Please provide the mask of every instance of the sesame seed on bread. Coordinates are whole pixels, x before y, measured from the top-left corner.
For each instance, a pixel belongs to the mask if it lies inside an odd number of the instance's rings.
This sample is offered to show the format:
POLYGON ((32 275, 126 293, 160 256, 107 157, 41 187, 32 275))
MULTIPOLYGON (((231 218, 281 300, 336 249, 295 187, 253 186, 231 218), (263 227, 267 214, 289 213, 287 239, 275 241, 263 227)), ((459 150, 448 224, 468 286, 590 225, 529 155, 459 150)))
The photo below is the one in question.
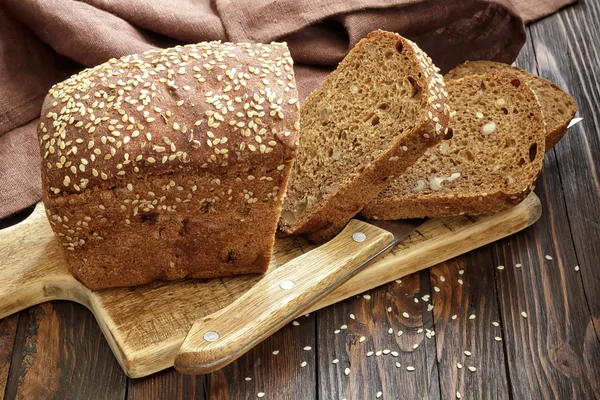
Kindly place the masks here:
POLYGON ((49 220, 74 276, 92 289, 141 284, 160 279, 178 279, 186 276, 203 278, 265 271, 269 261, 282 200, 297 145, 298 105, 292 60, 286 45, 281 43, 261 44, 207 42, 126 56, 83 71, 52 87, 43 105, 38 131, 42 162, 44 200, 49 220))
POLYGON ((426 149, 440 141, 445 131, 449 113, 446 102, 447 98, 443 79, 429 57, 412 42, 394 33, 378 31, 371 33, 354 47, 318 90, 312 93, 301 108, 302 123, 298 156, 291 174, 280 223, 281 230, 290 234, 303 234, 313 241, 327 240, 341 230, 347 222, 388 185, 389 179, 400 174, 420 157, 426 149))
POLYGON ((550 150, 563 137, 567 130, 568 125, 575 115, 577 111, 577 105, 573 97, 552 82, 511 65, 489 61, 468 61, 451 70, 444 76, 447 81, 471 75, 483 74, 489 72, 507 72, 515 75, 529 86, 536 95, 541 106, 546 128, 546 138, 545 151, 550 150))
POLYGON ((522 201, 532 189, 543 163, 545 133, 541 109, 532 90, 516 75, 496 72, 470 76, 446 82, 452 112, 447 133, 442 143, 428 150, 420 160, 410 167, 373 201, 363 209, 362 214, 368 218, 393 219, 452 216, 465 214, 476 215, 499 211, 522 201))

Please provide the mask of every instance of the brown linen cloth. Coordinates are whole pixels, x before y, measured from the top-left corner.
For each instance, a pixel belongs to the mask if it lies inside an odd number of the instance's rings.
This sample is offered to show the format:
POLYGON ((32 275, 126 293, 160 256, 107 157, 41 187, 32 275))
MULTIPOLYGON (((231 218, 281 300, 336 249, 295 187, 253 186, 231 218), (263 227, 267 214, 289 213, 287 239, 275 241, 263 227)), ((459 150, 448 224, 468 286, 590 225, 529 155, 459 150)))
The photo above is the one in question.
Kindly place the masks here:
POLYGON ((50 86, 83 68, 96 65, 109 59, 158 47, 168 47, 178 44, 214 40, 267 42, 287 41, 295 61, 301 99, 313 90, 355 44, 372 30, 381 29, 397 32, 417 42, 444 71, 467 59, 485 59, 513 62, 525 39, 523 21, 540 18, 575 0, 280 0, 124 0, 118 1, 96 0, 4 0, 0 4, 0 219, 41 199, 39 157, 35 128, 43 99, 50 86))

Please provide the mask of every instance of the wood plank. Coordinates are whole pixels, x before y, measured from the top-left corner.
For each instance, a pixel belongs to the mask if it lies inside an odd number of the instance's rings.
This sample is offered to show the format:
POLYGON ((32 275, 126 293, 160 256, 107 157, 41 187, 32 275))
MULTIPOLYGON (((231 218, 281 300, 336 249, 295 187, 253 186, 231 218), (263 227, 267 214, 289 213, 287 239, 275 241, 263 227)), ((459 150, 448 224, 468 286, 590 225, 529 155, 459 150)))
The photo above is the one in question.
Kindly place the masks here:
POLYGON ((19 313, 1 320, 0 321, 0 398, 5 398, 5 393, 7 385, 15 341, 15 336, 16 338, 19 313))
POLYGON ((137 379, 128 379, 127 400, 149 399, 156 400, 184 399, 187 400, 204 400, 209 398, 207 394, 207 384, 205 375, 192 376, 182 375, 172 368, 158 372, 149 376, 137 379))
POLYGON ((515 398, 587 398, 599 396, 600 369, 597 361, 600 357, 600 342, 594 332, 580 274, 573 269, 576 259, 571 237, 554 153, 548 152, 545 164, 545 169, 536 189, 540 194, 545 212, 540 220, 531 228, 494 244, 496 263, 506 267, 496 272, 501 307, 502 323, 505 334, 504 343, 508 360, 511 389, 515 398))
POLYGON ((304 399, 308 400, 317 398, 317 376, 315 322, 315 314, 311 313, 308 317, 304 316, 296 319, 297 324, 289 324, 251 350, 233 363, 210 375, 210 400, 247 399, 257 398, 257 393, 264 393, 263 399, 304 399), (306 346, 310 346, 310 350, 305 350, 306 346))
POLYGON ((596 336, 600 333, 600 268, 600 206, 600 114, 600 52, 597 47, 600 42, 600 31, 597 24, 600 19, 600 3, 596 1, 582 3, 565 10, 555 17, 541 21, 530 28, 536 51, 536 58, 539 75, 558 83, 574 96, 579 106, 579 116, 585 117, 583 121, 572 129, 556 147, 555 152, 558 165, 558 172, 566 206, 567 218, 575 248, 576 258, 570 266, 579 265, 587 306, 592 316, 596 336))
MULTIPOLYGON (((28 311, 25 310, 7 317, 0 320, 0 397, 6 399, 14 399, 16 395, 18 380, 18 375, 15 371, 19 369, 21 361, 20 355, 22 354, 26 332, 26 327, 28 319, 28 311)), ((0 220, 0 230, 10 227, 24 220, 31 215, 35 207, 32 206, 0 220)))
POLYGON ((430 269, 431 285, 441 290, 432 292, 432 298, 437 355, 442 398, 455 398, 457 391, 463 398, 474 399, 510 399, 508 380, 505 370, 505 357, 502 343, 495 340, 495 337, 502 337, 502 328, 491 323, 499 321, 498 300, 495 291, 494 269, 490 245, 437 265, 430 269), (464 351, 471 351, 471 356, 465 355, 464 351), (470 371, 468 367, 475 367, 476 371, 470 371), (458 368, 457 363, 461 364, 462 368, 458 368))
POLYGON ((427 271, 422 271, 402 278, 401 283, 393 282, 318 311, 317 326, 318 341, 319 399, 359 399, 376 398, 378 392, 382 391, 382 398, 397 398, 399 387, 408 398, 440 399, 434 341, 426 338, 424 328, 431 329, 432 319, 426 305, 420 298, 429 293, 429 283, 427 271), (414 371, 408 371, 406 367, 415 367, 414 371), (349 375, 345 375, 346 368, 350 368, 349 375), (389 354, 376 355, 384 351, 389 354), (338 363, 333 363, 333 359, 339 359, 338 363), (395 363, 401 363, 399 369, 395 363), (397 332, 402 331, 401 337, 397 332))
POLYGON ((584 116, 584 123, 572 128, 566 136, 546 157, 544 172, 537 189, 542 199, 545 213, 534 229, 501 241, 496 245, 499 263, 524 264, 522 268, 507 267, 506 274, 498 273, 503 306, 503 322, 511 322, 506 328, 507 338, 505 345, 510 356, 509 364, 512 387, 516 398, 541 397, 587 398, 600 396, 600 368, 596 361, 599 354, 600 303, 596 300, 600 289, 600 271, 596 268, 600 261, 597 251, 600 241, 598 202, 600 198, 597 178, 599 141, 598 134, 598 52, 594 40, 599 40, 595 25, 598 18, 598 3, 587 3, 585 8, 580 4, 531 26, 529 42, 533 45, 529 57, 519 58, 519 66, 555 82, 575 96, 579 106, 579 115, 584 116), (522 317, 518 308, 531 308, 535 311, 525 310, 528 319, 522 317), (575 265, 582 267, 581 275, 574 270, 575 265), (547 252, 554 260, 545 260, 547 252))
POLYGON ((16 378, 16 399, 72 398, 83 399, 121 399, 125 397, 126 385, 126 378, 115 359, 91 313, 82 306, 68 302, 54 302, 39 305, 28 310, 29 317, 27 321, 25 340, 22 353, 14 355, 20 360, 18 368, 11 370, 11 380, 16 378))

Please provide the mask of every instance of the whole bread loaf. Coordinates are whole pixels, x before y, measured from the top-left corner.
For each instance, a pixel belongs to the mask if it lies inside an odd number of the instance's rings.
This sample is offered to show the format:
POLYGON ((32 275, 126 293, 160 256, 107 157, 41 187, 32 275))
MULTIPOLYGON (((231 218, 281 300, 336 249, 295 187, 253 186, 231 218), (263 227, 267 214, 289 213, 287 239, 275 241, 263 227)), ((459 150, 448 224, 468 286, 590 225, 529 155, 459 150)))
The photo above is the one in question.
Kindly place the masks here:
POLYGON ((431 146, 439 142, 445 133, 449 113, 444 82, 430 58, 412 42, 394 33, 377 31, 371 33, 354 47, 318 90, 314 91, 305 102, 301 110, 302 127, 299 152, 291 175, 280 224, 283 231, 292 234, 304 234, 314 241, 326 240, 343 228, 346 223, 385 188, 393 177, 399 175, 412 164, 431 146))
POLYGON ((468 61, 459 65, 447 73, 445 77, 448 81, 461 78, 466 76, 484 74, 488 72, 503 72, 515 75, 529 86, 536 96, 541 106, 546 130, 545 151, 550 150, 563 137, 567 130, 568 125, 575 115, 577 111, 577 105, 573 97, 564 91, 555 84, 545 79, 530 73, 517 67, 506 64, 490 61, 468 61))
POLYGON ((363 209, 362 214, 370 218, 385 219, 394 219, 451 216, 466 214, 475 215, 498 211, 521 202, 532 189, 543 163, 545 133, 541 109, 532 90, 515 75, 503 73, 486 73, 446 82, 452 111, 447 134, 441 144, 429 149, 421 159, 409 168, 372 202, 363 209))
POLYGON ((171 280, 185 277, 204 278, 267 271, 282 200, 297 146, 298 106, 292 60, 285 44, 239 44, 211 42, 152 51, 111 60, 94 68, 87 69, 52 87, 44 103, 38 131, 42 158, 43 194, 48 218, 74 276, 91 289, 138 285, 157 280, 171 280))

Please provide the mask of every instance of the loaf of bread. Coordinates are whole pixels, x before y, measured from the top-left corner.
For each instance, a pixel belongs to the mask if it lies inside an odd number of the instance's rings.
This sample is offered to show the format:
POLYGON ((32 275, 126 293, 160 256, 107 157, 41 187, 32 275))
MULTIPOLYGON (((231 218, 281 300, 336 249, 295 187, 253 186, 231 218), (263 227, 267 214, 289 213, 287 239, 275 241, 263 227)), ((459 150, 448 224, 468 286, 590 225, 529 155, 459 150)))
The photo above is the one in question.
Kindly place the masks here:
POLYGON ((532 90, 515 75, 503 73, 480 74, 446 82, 452 111, 447 134, 441 144, 429 149, 422 158, 397 179, 372 202, 363 209, 362 214, 369 218, 392 219, 450 216, 466 214, 475 215, 498 211, 521 202, 532 189, 543 163, 545 133, 541 109, 532 90))
POLYGON ((538 100, 541 105, 546 129, 545 151, 550 150, 563 137, 567 130, 568 125, 575 115, 577 111, 577 105, 572 96, 565 92, 555 84, 543 78, 532 74, 517 67, 501 63, 489 61, 472 61, 461 64, 447 73, 445 77, 448 80, 458 79, 465 76, 483 74, 489 72, 505 72, 515 75, 529 86, 537 96, 538 100))
POLYGON ((297 149, 298 105, 292 60, 285 44, 239 44, 211 42, 152 51, 111 60, 94 68, 87 69, 52 87, 44 103, 38 131, 41 150, 44 200, 48 217, 73 275, 91 289, 138 285, 157 280, 171 280, 186 277, 205 278, 266 271, 269 261, 289 172, 297 149))
POLYGON ((301 110, 302 129, 298 156, 291 174, 280 223, 281 230, 290 234, 304 234, 314 241, 321 241, 329 238, 341 230, 348 221, 389 184, 391 178, 399 175, 422 155, 426 149, 440 141, 445 132, 449 113, 443 79, 429 58, 414 43, 394 33, 378 31, 371 33, 357 44, 325 81, 322 86, 308 97, 301 110))

